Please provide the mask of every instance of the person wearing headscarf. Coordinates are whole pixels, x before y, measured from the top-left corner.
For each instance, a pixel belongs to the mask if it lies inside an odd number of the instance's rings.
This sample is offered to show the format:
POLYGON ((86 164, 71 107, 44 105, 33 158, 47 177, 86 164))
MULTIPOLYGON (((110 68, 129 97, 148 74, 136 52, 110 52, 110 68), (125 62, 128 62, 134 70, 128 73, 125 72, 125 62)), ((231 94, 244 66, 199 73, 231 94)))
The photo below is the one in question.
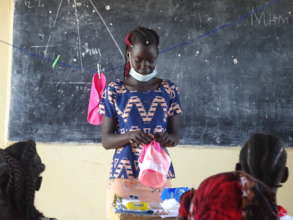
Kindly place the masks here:
MULTIPOLYGON (((276 197, 277 189, 282 186, 281 183, 285 183, 288 178, 289 172, 287 165, 286 167, 287 156, 286 149, 282 145, 279 139, 273 135, 265 134, 257 133, 259 134, 253 134, 246 143, 245 143, 240 152, 239 162, 236 166, 236 170, 241 170, 247 173, 265 184, 271 191, 273 195, 273 198, 276 202, 276 197)), ((181 197, 181 202, 178 219, 183 220, 187 220, 191 203, 192 198, 196 196, 196 192, 195 190, 186 195, 181 197)), ((288 220, 293 218, 288 215, 287 210, 281 206, 277 206, 277 214, 279 218, 283 220, 288 220)))
POLYGON ((196 195, 192 198, 189 210, 188 217, 189 220, 275 220, 279 219, 277 207, 273 191, 267 186, 260 181, 241 171, 237 171, 233 172, 228 172, 215 175, 208 178, 202 182, 196 191, 196 195))

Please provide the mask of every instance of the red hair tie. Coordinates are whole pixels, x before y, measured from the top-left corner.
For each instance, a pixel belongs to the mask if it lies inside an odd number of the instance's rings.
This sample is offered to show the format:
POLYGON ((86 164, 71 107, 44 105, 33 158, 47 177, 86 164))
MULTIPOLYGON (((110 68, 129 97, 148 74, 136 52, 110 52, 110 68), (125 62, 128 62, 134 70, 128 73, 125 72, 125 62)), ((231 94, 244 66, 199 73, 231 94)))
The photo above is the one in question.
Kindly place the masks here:
POLYGON ((131 47, 132 45, 130 38, 131 38, 131 34, 129 34, 131 33, 127 34, 124 40, 124 43, 127 45, 125 46, 131 47))

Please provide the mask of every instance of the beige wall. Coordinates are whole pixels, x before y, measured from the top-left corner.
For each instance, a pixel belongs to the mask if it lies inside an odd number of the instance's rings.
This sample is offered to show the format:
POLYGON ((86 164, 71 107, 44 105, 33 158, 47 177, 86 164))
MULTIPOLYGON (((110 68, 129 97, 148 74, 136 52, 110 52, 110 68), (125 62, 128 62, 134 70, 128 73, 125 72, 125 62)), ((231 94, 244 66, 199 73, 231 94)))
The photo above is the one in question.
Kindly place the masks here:
MULTIPOLYGON (((38 143, 38 150, 46 164, 47 168, 44 174, 44 182, 41 190, 37 196, 37 205, 46 215, 56 217, 60 220, 101 220, 105 219, 105 201, 107 181, 112 151, 106 151, 100 146, 95 145, 53 144, 42 144, 38 143)), ((192 186, 196 187, 202 179, 210 175, 218 172, 232 170, 237 159, 239 150, 238 148, 219 148, 215 149, 207 148, 197 148, 179 147, 171 150, 171 152, 176 170, 177 178, 174 182, 174 186, 192 186)), ((0 142, 1 146, 7 145, 6 130, 7 132, 7 116, 6 111, 8 103, 7 95, 9 91, 10 66, 11 62, 10 55, 11 51, 10 47, 0 42, 0 64, 1 68, 0 77, 0 142)), ((0 40, 11 42, 11 25, 12 9, 10 0, 0 0, 0 40)), ((289 181, 280 191, 279 196, 279 203, 288 208, 289 212, 293 215, 293 199, 292 195, 293 183, 293 177, 289 181)), ((293 149, 289 149, 289 168, 293 169, 293 149)))

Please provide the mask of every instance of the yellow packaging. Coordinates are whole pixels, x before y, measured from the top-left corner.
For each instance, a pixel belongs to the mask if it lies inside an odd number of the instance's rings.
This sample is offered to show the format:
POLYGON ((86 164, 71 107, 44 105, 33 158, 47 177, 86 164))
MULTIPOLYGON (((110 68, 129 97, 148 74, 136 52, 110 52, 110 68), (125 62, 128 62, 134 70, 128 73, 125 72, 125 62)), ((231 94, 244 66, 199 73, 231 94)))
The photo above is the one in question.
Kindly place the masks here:
POLYGON ((150 209, 149 204, 147 202, 135 201, 129 201, 128 203, 127 201, 125 205, 126 209, 130 210, 141 211, 146 211, 150 209))

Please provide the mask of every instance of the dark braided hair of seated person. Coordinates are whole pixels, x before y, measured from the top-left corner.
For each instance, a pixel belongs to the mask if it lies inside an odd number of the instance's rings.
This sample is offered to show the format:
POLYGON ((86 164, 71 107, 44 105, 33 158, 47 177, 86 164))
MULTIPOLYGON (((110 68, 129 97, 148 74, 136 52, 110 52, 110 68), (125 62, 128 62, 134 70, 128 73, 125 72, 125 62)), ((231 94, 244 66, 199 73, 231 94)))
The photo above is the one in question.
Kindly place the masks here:
MULTIPOLYGON (((7 201, 9 208, 7 209, 14 213, 8 213, 6 214, 14 220, 16 219, 27 220, 44 220, 48 219, 40 212, 36 209, 34 205, 35 195, 35 191, 40 188, 41 180, 40 174, 45 170, 45 167, 37 153, 35 143, 34 141, 28 141, 26 142, 20 142, 13 144, 5 149, 4 150, 0 149, 0 163, 2 163, 0 177, 1 188, 0 189, 2 193, 4 198, 7 201)), ((5 220, 9 218, 7 217, 5 220)))
POLYGON ((273 135, 257 133, 251 136, 249 140, 244 145, 240 152, 240 161, 238 165, 240 169, 246 172, 252 176, 260 180, 264 183, 270 187, 275 191, 278 187, 282 187, 280 183, 286 182, 288 175, 288 169, 286 166, 287 158, 287 154, 286 150, 282 145, 279 139, 273 135))
MULTIPOLYGON (((287 155, 285 148, 282 145, 279 139, 273 135, 257 133, 251 136, 250 138, 244 145, 240 152, 240 161, 236 169, 244 171, 265 184, 272 190, 274 203, 276 204, 276 192, 278 187, 282 187, 280 183, 286 182, 288 175, 288 168, 286 167, 287 155)), ((272 213, 263 208, 262 209, 250 207, 254 211, 254 216, 251 216, 251 219, 257 219, 256 213, 260 216, 265 216, 265 213, 272 213)), ((263 207, 271 207, 275 213, 277 212, 276 208, 269 204, 263 207)), ((267 216, 266 220, 267 219, 276 219, 276 216, 267 216)), ((268 203, 264 198, 263 203, 268 203)), ((256 195, 259 195, 256 190, 256 195)))

